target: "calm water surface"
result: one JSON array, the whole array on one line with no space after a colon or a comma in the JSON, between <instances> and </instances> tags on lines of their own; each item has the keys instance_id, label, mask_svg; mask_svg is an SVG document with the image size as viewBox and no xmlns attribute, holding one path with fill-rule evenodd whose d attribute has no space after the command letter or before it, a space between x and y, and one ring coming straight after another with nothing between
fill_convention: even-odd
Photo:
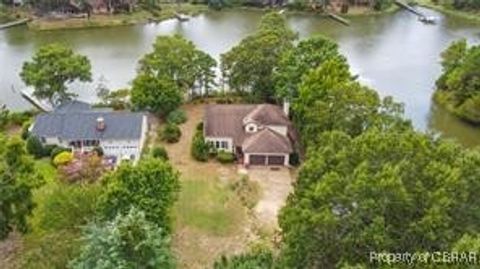
<instances>
[{"instance_id":1,"label":"calm water surface","mask_svg":"<svg viewBox=\"0 0 480 269\"><path fill-rule=\"evenodd\" d=\"M460 19L450 17L426 9L425 13L440 17L438 25L425 25L417 21L416 17L404 11L379 16L351 18L351 27L346 27L328 19L313 15L288 15L288 21L292 28L299 33L301 39L317 34L326 35L338 42L342 51L347 57L354 73L359 74L362 82L376 89L382 96L393 95L397 101L404 102L407 115L419 130L439 132L468 146L480 145L480 128L476 129L460 121L434 105L430 100L435 81L440 72L439 55L451 41L464 37L472 43L480 43L480 25ZM172 20L157 24L95 29L42 32L33 32L21 27L0 32L0 103L6 103L11 109L18 110L28 108L28 104L21 98L16 90L24 87L18 74L24 61L29 60L37 47L50 42L61 42L68 43L77 51L88 56L93 66L94 82L89 85L73 86L82 100L95 101L95 86L100 80L105 81L109 88L115 89L127 86L134 77L138 59L149 51L156 35L178 33L193 41L196 45L218 59L220 54L226 51L255 29L263 13L252 11L225 11L223 12L210 12L183 23Z\"/></svg>"}]
</instances>

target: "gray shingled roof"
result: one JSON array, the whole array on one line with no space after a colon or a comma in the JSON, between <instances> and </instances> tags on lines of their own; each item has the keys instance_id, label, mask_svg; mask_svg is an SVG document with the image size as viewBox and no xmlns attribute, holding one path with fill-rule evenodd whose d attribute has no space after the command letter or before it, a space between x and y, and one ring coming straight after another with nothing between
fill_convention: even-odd
<instances>
[{"instance_id":1,"label":"gray shingled roof","mask_svg":"<svg viewBox=\"0 0 480 269\"><path fill-rule=\"evenodd\" d=\"M102 139L112 139L116 140L123 139L139 139L142 133L143 113L119 112L101 112L93 110L87 110L85 111L78 111L63 113L51 113L38 115L35 120L32 130L32 134L41 137L58 137L62 139L83 139L87 140ZM104 130L100 131L96 129L97 118L103 117L106 126Z\"/></svg>"},{"instance_id":2,"label":"gray shingled roof","mask_svg":"<svg viewBox=\"0 0 480 269\"><path fill-rule=\"evenodd\" d=\"M56 113L69 113L74 112L87 111L91 109L91 105L88 103L76 100L72 100L64 103L56 107L55 108L53 112Z\"/></svg>"}]
</instances>

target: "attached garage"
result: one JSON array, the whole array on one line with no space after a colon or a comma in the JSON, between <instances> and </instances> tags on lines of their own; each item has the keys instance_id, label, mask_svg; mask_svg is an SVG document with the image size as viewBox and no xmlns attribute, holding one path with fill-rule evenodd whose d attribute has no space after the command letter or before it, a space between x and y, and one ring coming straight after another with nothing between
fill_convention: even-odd
<instances>
[{"instance_id":1,"label":"attached garage","mask_svg":"<svg viewBox=\"0 0 480 269\"><path fill-rule=\"evenodd\" d=\"M265 165L266 163L266 156L264 155L250 155L249 158L249 163L252 165Z\"/></svg>"},{"instance_id":2,"label":"attached garage","mask_svg":"<svg viewBox=\"0 0 480 269\"><path fill-rule=\"evenodd\" d=\"M285 165L286 157L287 159L286 155L280 155L260 154L249 154L248 159L247 157L248 163L248 164L253 165L278 165L280 166Z\"/></svg>"},{"instance_id":3,"label":"attached garage","mask_svg":"<svg viewBox=\"0 0 480 269\"><path fill-rule=\"evenodd\" d=\"M272 156L268 156L267 163L269 165L284 165L285 163L285 156L279 155L270 155Z\"/></svg>"}]
</instances>

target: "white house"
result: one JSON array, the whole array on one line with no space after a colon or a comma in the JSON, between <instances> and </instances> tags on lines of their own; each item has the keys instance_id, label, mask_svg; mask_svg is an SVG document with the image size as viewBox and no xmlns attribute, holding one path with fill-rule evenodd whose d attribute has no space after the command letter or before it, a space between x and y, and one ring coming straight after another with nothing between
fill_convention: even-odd
<instances>
[{"instance_id":1,"label":"white house","mask_svg":"<svg viewBox=\"0 0 480 269\"><path fill-rule=\"evenodd\" d=\"M117 160L129 159L135 162L139 160L145 141L148 129L147 117L144 113L122 112L118 112L102 109L94 109L87 103L76 101L70 101L55 108L53 112L38 115L30 129L31 134L39 138L44 145L56 145L71 148L73 152L85 152L93 150L96 147L102 147L105 157L112 157Z\"/></svg>"},{"instance_id":2,"label":"white house","mask_svg":"<svg viewBox=\"0 0 480 269\"><path fill-rule=\"evenodd\" d=\"M294 131L291 123L288 118L288 103L285 103L283 108L271 104L249 105L208 105L206 108L204 122L204 135L206 140L214 147L218 150L223 150L234 153L241 162L246 165L289 165L289 156L293 151Z\"/></svg>"}]
</instances>

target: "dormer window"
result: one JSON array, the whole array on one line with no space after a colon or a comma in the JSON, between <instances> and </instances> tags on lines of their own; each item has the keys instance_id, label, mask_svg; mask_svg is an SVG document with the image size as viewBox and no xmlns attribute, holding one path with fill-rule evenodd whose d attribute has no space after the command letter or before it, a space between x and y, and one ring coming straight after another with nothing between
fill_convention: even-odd
<instances>
[{"instance_id":1,"label":"dormer window","mask_svg":"<svg viewBox=\"0 0 480 269\"><path fill-rule=\"evenodd\" d=\"M248 123L245 127L245 131L248 133L254 133L258 131L258 126L254 123Z\"/></svg>"}]
</instances>

